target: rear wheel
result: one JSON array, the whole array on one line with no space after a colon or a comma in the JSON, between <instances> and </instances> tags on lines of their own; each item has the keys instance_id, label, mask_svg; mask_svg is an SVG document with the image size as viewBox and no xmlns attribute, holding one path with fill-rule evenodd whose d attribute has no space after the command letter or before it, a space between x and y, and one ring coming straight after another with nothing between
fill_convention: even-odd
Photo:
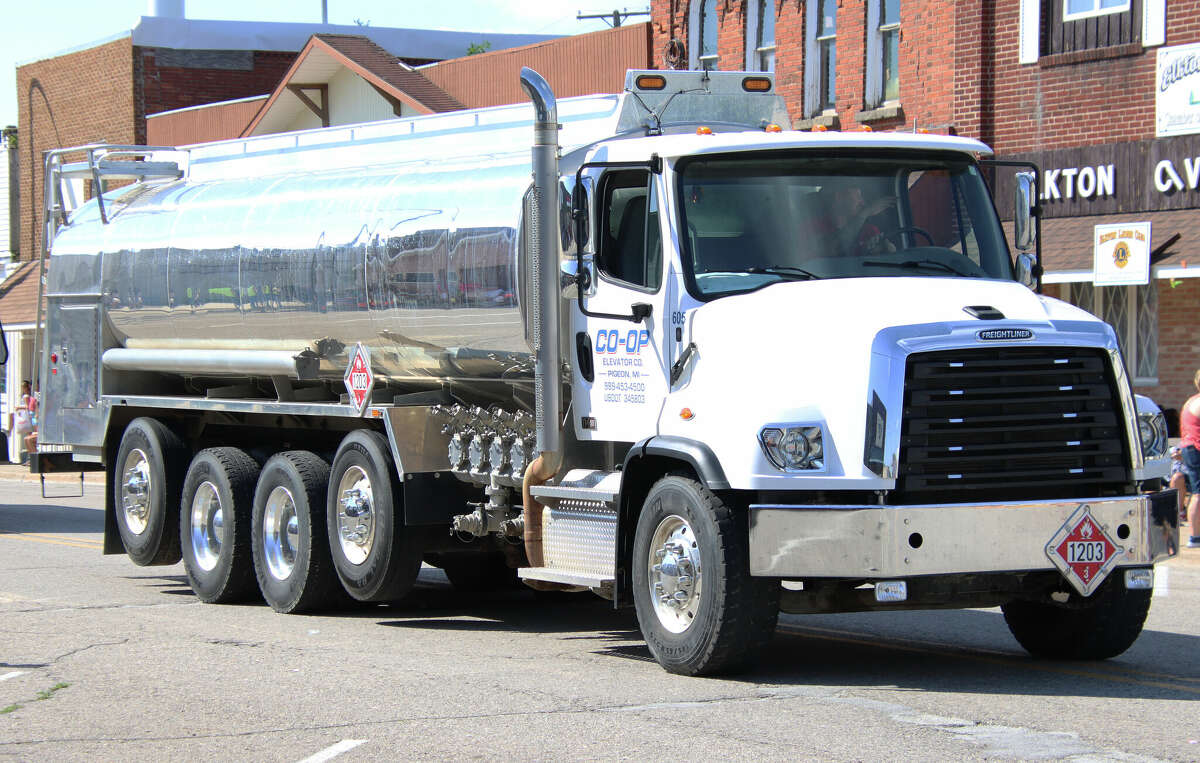
<instances>
[{"instance_id":1,"label":"rear wheel","mask_svg":"<svg viewBox=\"0 0 1200 763\"><path fill-rule=\"evenodd\" d=\"M1102 660L1117 656L1127 650L1140 635L1151 604L1152 590L1129 590L1123 586L1119 575L1113 575L1089 598L1083 599L1072 593L1069 601L1064 606L1049 602L1015 601L1001 606L1008 628L1023 648L1035 657L1057 659Z\"/></svg>"},{"instance_id":2,"label":"rear wheel","mask_svg":"<svg viewBox=\"0 0 1200 763\"><path fill-rule=\"evenodd\" d=\"M324 500L329 472L326 462L308 451L290 451L273 455L263 467L255 492L252 531L254 565L259 587L266 601L277 611L285 613L312 611L328 604L340 593L326 544Z\"/></svg>"},{"instance_id":3,"label":"rear wheel","mask_svg":"<svg viewBox=\"0 0 1200 763\"><path fill-rule=\"evenodd\" d=\"M116 456L112 489L120 537L130 559L141 566L174 564L180 560L179 505L187 454L186 448L181 439L159 421L151 418L136 418L126 427Z\"/></svg>"},{"instance_id":4,"label":"rear wheel","mask_svg":"<svg viewBox=\"0 0 1200 763\"><path fill-rule=\"evenodd\" d=\"M251 531L254 491L259 475L259 466L248 454L236 448L223 447L204 450L195 456L188 470L183 489L180 518L184 566L192 589L203 602L224 603L250 599L258 594L253 561Z\"/></svg>"},{"instance_id":5,"label":"rear wheel","mask_svg":"<svg viewBox=\"0 0 1200 763\"><path fill-rule=\"evenodd\" d=\"M719 497L689 477L673 475L662 478L651 488L638 521L633 550L633 595L640 627L651 653L667 671L687 675L710 675L739 668L753 660L771 638L778 618L779 582L750 577L745 517L736 515Z\"/></svg>"},{"instance_id":6,"label":"rear wheel","mask_svg":"<svg viewBox=\"0 0 1200 763\"><path fill-rule=\"evenodd\" d=\"M421 551L417 542L403 525L401 489L385 438L371 430L355 430L344 438L334 459L326 500L328 540L334 565L345 591L356 600L366 602L394 602L404 597L415 583L421 564Z\"/></svg>"}]
</instances>

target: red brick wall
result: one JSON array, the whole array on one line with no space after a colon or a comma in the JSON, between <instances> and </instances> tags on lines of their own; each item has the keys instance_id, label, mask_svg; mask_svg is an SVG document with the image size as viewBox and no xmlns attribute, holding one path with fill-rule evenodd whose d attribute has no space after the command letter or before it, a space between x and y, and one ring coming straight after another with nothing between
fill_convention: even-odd
<instances>
[{"instance_id":1,"label":"red brick wall","mask_svg":"<svg viewBox=\"0 0 1200 763\"><path fill-rule=\"evenodd\" d=\"M997 21L994 43L982 49L983 66L993 72L991 115L973 135L992 145L1000 153L1015 153L1086 145L1150 139L1154 137L1156 48L1137 49L1135 54L1082 62L1071 62L1070 54L1040 58L1037 64L1018 64L1018 0L997 0L994 7ZM1172 0L1167 3L1167 46L1200 41L1200 0Z\"/></svg>"},{"instance_id":2,"label":"red brick wall","mask_svg":"<svg viewBox=\"0 0 1200 763\"><path fill-rule=\"evenodd\" d=\"M1200 278L1176 279L1174 288L1168 280L1158 280L1159 315L1158 336L1158 386L1136 389L1139 393L1149 395L1163 408L1180 408L1185 400L1197 391L1192 383L1194 373L1200 366L1200 326L1196 319L1197 308L1200 304Z\"/></svg>"},{"instance_id":3,"label":"red brick wall","mask_svg":"<svg viewBox=\"0 0 1200 763\"><path fill-rule=\"evenodd\" d=\"M253 51L253 69L244 71L225 69L207 69L159 66L154 48L139 48L135 51L141 67L144 105L140 112L142 116L180 108L271 93L295 60L296 53Z\"/></svg>"},{"instance_id":4,"label":"red brick wall","mask_svg":"<svg viewBox=\"0 0 1200 763\"><path fill-rule=\"evenodd\" d=\"M951 0L933 0L921 3L910 2L901 4L900 100L903 111L901 118L870 121L873 130L910 129L914 122L921 127L945 127L954 120L956 49L950 42L957 5ZM837 113L843 130L859 125L858 115L864 108L864 81L866 18L866 0L842 0L838 7ZM803 88L805 61L805 3L801 0L776 0L776 89L785 99L793 121L803 120ZM752 0L717 0L719 24L718 43L719 69L738 70L745 68L747 7ZM654 63L665 68L664 55L668 41L675 38L687 45L689 4L698 0L651 0Z\"/></svg>"},{"instance_id":5,"label":"red brick wall","mask_svg":"<svg viewBox=\"0 0 1200 763\"><path fill-rule=\"evenodd\" d=\"M85 50L17 67L18 116L20 131L20 259L30 259L40 252L42 217L42 151L93 142L133 143L136 139L133 76L133 57L131 40L127 37Z\"/></svg>"}]
</instances>

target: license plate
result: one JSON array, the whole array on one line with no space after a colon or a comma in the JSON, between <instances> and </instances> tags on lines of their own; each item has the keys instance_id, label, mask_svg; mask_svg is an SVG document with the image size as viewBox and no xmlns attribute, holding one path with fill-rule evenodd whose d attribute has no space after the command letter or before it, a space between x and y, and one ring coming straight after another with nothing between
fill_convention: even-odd
<instances>
[{"instance_id":1,"label":"license plate","mask_svg":"<svg viewBox=\"0 0 1200 763\"><path fill-rule=\"evenodd\" d=\"M1110 573L1124 551L1092 515L1088 504L1082 504L1055 534L1044 549L1048 557L1075 589L1085 596L1089 596Z\"/></svg>"}]
</instances>

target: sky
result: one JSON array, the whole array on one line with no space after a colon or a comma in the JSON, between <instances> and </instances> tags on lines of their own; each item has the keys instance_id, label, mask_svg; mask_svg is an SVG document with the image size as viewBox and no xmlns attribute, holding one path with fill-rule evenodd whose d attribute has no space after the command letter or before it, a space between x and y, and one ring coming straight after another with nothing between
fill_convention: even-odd
<instances>
[{"instance_id":1,"label":"sky","mask_svg":"<svg viewBox=\"0 0 1200 763\"><path fill-rule=\"evenodd\" d=\"M327 0L329 23L352 25L357 21L379 27L399 27L484 32L571 35L608 28L602 20L577 20L577 14L610 13L615 9L647 10L649 1L627 5L609 0L398 0ZM117 35L132 28L140 16L148 14L150 0L0 0L0 126L17 124L16 65ZM321 23L322 0L186 0L185 10L187 18ZM632 18L631 23L648 20L645 16Z\"/></svg>"}]
</instances>

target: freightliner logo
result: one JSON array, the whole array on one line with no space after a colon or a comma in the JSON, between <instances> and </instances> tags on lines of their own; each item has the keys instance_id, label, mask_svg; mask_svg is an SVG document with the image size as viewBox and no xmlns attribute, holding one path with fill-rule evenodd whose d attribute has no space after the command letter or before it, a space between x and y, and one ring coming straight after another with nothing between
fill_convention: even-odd
<instances>
[{"instance_id":1,"label":"freightliner logo","mask_svg":"<svg viewBox=\"0 0 1200 763\"><path fill-rule=\"evenodd\" d=\"M1014 328L1002 328L1000 329L993 329L981 330L977 332L978 339L984 341L1007 340L1026 340L1031 339L1035 336L1032 331L1028 329Z\"/></svg>"}]
</instances>

